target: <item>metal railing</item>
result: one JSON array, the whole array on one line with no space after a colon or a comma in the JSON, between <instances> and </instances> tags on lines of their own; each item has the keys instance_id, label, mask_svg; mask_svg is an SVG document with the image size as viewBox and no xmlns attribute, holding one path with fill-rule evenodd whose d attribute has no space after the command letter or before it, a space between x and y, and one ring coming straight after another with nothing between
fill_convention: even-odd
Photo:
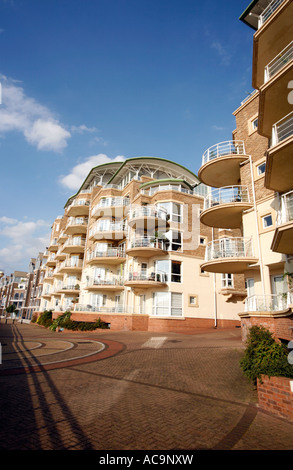
<instances>
[{"instance_id":1,"label":"metal railing","mask_svg":"<svg viewBox=\"0 0 293 470\"><path fill-rule=\"evenodd\" d=\"M217 144L211 147L204 152L202 159L202 165L210 161L223 156L245 155L245 147L243 141L226 141Z\"/></svg>"},{"instance_id":2,"label":"metal railing","mask_svg":"<svg viewBox=\"0 0 293 470\"><path fill-rule=\"evenodd\" d=\"M76 225L87 225L88 221L88 219L86 218L75 217L71 217L68 219L67 226Z\"/></svg>"},{"instance_id":3,"label":"metal railing","mask_svg":"<svg viewBox=\"0 0 293 470\"><path fill-rule=\"evenodd\" d=\"M289 62L293 59L293 41L291 41L270 63L265 67L264 80L265 83L271 78Z\"/></svg>"},{"instance_id":4,"label":"metal railing","mask_svg":"<svg viewBox=\"0 0 293 470\"><path fill-rule=\"evenodd\" d=\"M74 268L76 267L81 268L83 264L83 260L81 259L76 260L74 259L68 259L70 260L66 260L61 263L58 268L58 272L60 269L67 268Z\"/></svg>"},{"instance_id":5,"label":"metal railing","mask_svg":"<svg viewBox=\"0 0 293 470\"><path fill-rule=\"evenodd\" d=\"M114 276L98 277L94 277L87 280L87 287L94 286L122 286L124 283L124 279L120 276L116 276L112 275Z\"/></svg>"},{"instance_id":6,"label":"metal railing","mask_svg":"<svg viewBox=\"0 0 293 470\"><path fill-rule=\"evenodd\" d=\"M287 223L293 220L293 190L283 195L282 194L280 208L277 215L276 225L279 226L283 224Z\"/></svg>"},{"instance_id":7,"label":"metal railing","mask_svg":"<svg viewBox=\"0 0 293 470\"><path fill-rule=\"evenodd\" d=\"M283 294L259 295L254 295L246 298L245 303L245 312L277 312L281 311L286 310L293 304L293 291L289 291Z\"/></svg>"},{"instance_id":8,"label":"metal railing","mask_svg":"<svg viewBox=\"0 0 293 470\"><path fill-rule=\"evenodd\" d=\"M128 274L126 278L126 281L145 281L160 282L158 283L165 282L163 283L168 282L168 274L166 273L161 273L151 272L145 269L141 269L140 271L132 271L128 272Z\"/></svg>"},{"instance_id":9,"label":"metal railing","mask_svg":"<svg viewBox=\"0 0 293 470\"><path fill-rule=\"evenodd\" d=\"M105 225L99 223L95 225L90 229L89 234L90 237L95 235L99 233L108 233L123 232L127 230L127 225L124 223L110 223Z\"/></svg>"},{"instance_id":10,"label":"metal railing","mask_svg":"<svg viewBox=\"0 0 293 470\"><path fill-rule=\"evenodd\" d=\"M106 257L117 257L117 258L121 257L125 257L125 252L122 250L118 248L108 248L107 250L103 251L99 250L95 250L87 253L87 260L89 261L95 258Z\"/></svg>"},{"instance_id":11,"label":"metal railing","mask_svg":"<svg viewBox=\"0 0 293 470\"><path fill-rule=\"evenodd\" d=\"M85 246L85 239L80 237L71 237L67 239L63 246L63 248L67 246Z\"/></svg>"},{"instance_id":12,"label":"metal railing","mask_svg":"<svg viewBox=\"0 0 293 470\"><path fill-rule=\"evenodd\" d=\"M163 220L167 221L168 217L168 214L166 210L162 208L158 208L158 207L154 205L150 205L142 206L138 205L136 206L131 206L130 210L128 214L129 220L142 217L150 217L159 218Z\"/></svg>"},{"instance_id":13,"label":"metal railing","mask_svg":"<svg viewBox=\"0 0 293 470\"><path fill-rule=\"evenodd\" d=\"M165 240L153 237L136 237L136 238L129 240L128 247L129 249L136 248L154 248L163 250L167 250L167 241Z\"/></svg>"},{"instance_id":14,"label":"metal railing","mask_svg":"<svg viewBox=\"0 0 293 470\"><path fill-rule=\"evenodd\" d=\"M236 238L224 238L210 242L207 246L205 256L205 261L209 261L214 259L223 258L232 258L253 257L253 250L252 243L251 239L238 237Z\"/></svg>"},{"instance_id":15,"label":"metal railing","mask_svg":"<svg viewBox=\"0 0 293 470\"><path fill-rule=\"evenodd\" d=\"M283 141L289 137L292 136L293 132L293 111L287 115L273 125L272 132L272 143L271 145L272 147Z\"/></svg>"},{"instance_id":16,"label":"metal railing","mask_svg":"<svg viewBox=\"0 0 293 470\"><path fill-rule=\"evenodd\" d=\"M204 201L204 208L205 210L210 208L221 204L234 203L250 203L250 198L248 188L247 186L227 186L225 187L212 189Z\"/></svg>"},{"instance_id":17,"label":"metal railing","mask_svg":"<svg viewBox=\"0 0 293 470\"><path fill-rule=\"evenodd\" d=\"M86 304L75 304L74 309L74 311L98 312L101 313L127 313L131 314L136 313L136 309L132 306L130 306L119 304L113 307L98 306L94 305Z\"/></svg>"},{"instance_id":18,"label":"metal railing","mask_svg":"<svg viewBox=\"0 0 293 470\"><path fill-rule=\"evenodd\" d=\"M285 0L273 0L264 10L259 16L258 21L258 28L260 28L270 17L283 2Z\"/></svg>"}]
</instances>

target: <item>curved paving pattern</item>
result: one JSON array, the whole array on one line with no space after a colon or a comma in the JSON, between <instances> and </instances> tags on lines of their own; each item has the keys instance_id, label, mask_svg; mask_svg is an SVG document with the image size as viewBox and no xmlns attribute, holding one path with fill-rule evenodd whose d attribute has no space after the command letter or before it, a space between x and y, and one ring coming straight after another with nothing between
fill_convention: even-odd
<instances>
[{"instance_id":1,"label":"curved paving pattern","mask_svg":"<svg viewBox=\"0 0 293 470\"><path fill-rule=\"evenodd\" d=\"M115 332L107 330L91 334L53 333L33 325L8 325L3 328L0 322L0 342L7 345L4 364L0 368L0 449L9 450L172 450L176 449L193 452L199 450L293 450L293 424L258 410L255 391L243 376L238 364L243 350L239 331L226 332L219 330L200 331L192 335L171 333L165 335L146 332Z\"/></svg>"}]
</instances>

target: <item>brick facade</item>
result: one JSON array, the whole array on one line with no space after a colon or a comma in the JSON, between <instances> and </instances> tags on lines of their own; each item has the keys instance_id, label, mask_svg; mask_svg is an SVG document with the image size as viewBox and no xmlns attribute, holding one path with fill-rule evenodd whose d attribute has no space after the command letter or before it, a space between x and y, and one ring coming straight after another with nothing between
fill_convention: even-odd
<instances>
[{"instance_id":1,"label":"brick facade","mask_svg":"<svg viewBox=\"0 0 293 470\"><path fill-rule=\"evenodd\" d=\"M261 382L259 379L257 384L259 407L264 410L291 421L293 422L293 387L291 390L291 387L293 380L285 377L272 377L262 376Z\"/></svg>"},{"instance_id":2,"label":"brick facade","mask_svg":"<svg viewBox=\"0 0 293 470\"><path fill-rule=\"evenodd\" d=\"M265 316L266 315L258 316L252 316L246 317L241 319L241 325L242 337L243 341L246 341L248 331L253 325L262 326L270 331L274 336L276 340L281 339L287 341L293 340L293 313L285 317L281 317Z\"/></svg>"}]
</instances>

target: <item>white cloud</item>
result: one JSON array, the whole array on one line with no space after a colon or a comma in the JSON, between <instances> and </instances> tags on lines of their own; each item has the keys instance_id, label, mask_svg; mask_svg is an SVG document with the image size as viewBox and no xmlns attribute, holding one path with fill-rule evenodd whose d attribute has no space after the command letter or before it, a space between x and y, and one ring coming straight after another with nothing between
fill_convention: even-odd
<instances>
[{"instance_id":1,"label":"white cloud","mask_svg":"<svg viewBox=\"0 0 293 470\"><path fill-rule=\"evenodd\" d=\"M0 229L1 245L4 247L0 249L0 269L3 269L5 273L9 274L15 270L27 270L29 263L31 257L36 257L41 250L42 253L48 244L50 239L50 229L51 225L43 220L32 221L24 222L4 216L0 218Z\"/></svg>"},{"instance_id":2,"label":"white cloud","mask_svg":"<svg viewBox=\"0 0 293 470\"><path fill-rule=\"evenodd\" d=\"M71 131L74 132L81 134L85 132L94 133L94 132L98 132L98 129L96 127L92 127L90 128L83 124L84 125L76 126L71 126Z\"/></svg>"},{"instance_id":3,"label":"white cloud","mask_svg":"<svg viewBox=\"0 0 293 470\"><path fill-rule=\"evenodd\" d=\"M2 103L0 107L0 133L6 133L12 131L16 131L21 132L29 143L35 146L40 150L50 150L58 152L67 146L67 141L71 136L70 132L66 129L64 125L60 123L48 108L40 104L33 98L27 96L22 88L17 81L9 79L3 75L0 75L0 79L2 87Z\"/></svg>"},{"instance_id":4,"label":"white cloud","mask_svg":"<svg viewBox=\"0 0 293 470\"><path fill-rule=\"evenodd\" d=\"M218 41L214 41L211 45L211 48L216 50L216 51L221 59L221 64L224 65L229 65L231 60L231 56L226 48Z\"/></svg>"},{"instance_id":5,"label":"white cloud","mask_svg":"<svg viewBox=\"0 0 293 470\"><path fill-rule=\"evenodd\" d=\"M60 183L67 188L71 190L77 190L81 185L88 174L92 168L101 164L115 162L120 161L124 161L125 158L122 156L118 156L113 159L104 154L99 154L88 157L85 161L74 166L69 174L60 178Z\"/></svg>"}]
</instances>

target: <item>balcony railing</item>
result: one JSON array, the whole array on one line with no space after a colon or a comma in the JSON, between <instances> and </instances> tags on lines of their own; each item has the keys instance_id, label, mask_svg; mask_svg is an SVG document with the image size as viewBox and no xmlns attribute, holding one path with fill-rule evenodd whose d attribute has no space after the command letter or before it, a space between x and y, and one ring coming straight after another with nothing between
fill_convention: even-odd
<instances>
[{"instance_id":1,"label":"balcony railing","mask_svg":"<svg viewBox=\"0 0 293 470\"><path fill-rule=\"evenodd\" d=\"M293 291L289 291L283 294L261 295L254 295L246 298L245 303L245 312L275 312L287 310L293 303Z\"/></svg>"},{"instance_id":2,"label":"balcony railing","mask_svg":"<svg viewBox=\"0 0 293 470\"><path fill-rule=\"evenodd\" d=\"M276 225L279 226L288 222L293 221L293 190L281 196L281 206L277 216Z\"/></svg>"},{"instance_id":3,"label":"balcony railing","mask_svg":"<svg viewBox=\"0 0 293 470\"><path fill-rule=\"evenodd\" d=\"M167 250L167 241L165 240L153 237L138 237L129 241L128 245L128 249L139 248L154 248L162 250Z\"/></svg>"},{"instance_id":4,"label":"balcony railing","mask_svg":"<svg viewBox=\"0 0 293 470\"><path fill-rule=\"evenodd\" d=\"M72 238L68 238L64 244L63 247L64 249L67 246L85 246L85 239L80 237L74 237Z\"/></svg>"},{"instance_id":5,"label":"balcony railing","mask_svg":"<svg viewBox=\"0 0 293 470\"><path fill-rule=\"evenodd\" d=\"M225 156L241 155L245 155L245 147L243 141L226 141L217 144L211 147L204 152L202 159L202 165L217 158Z\"/></svg>"},{"instance_id":6,"label":"balcony railing","mask_svg":"<svg viewBox=\"0 0 293 470\"><path fill-rule=\"evenodd\" d=\"M87 281L87 287L94 286L123 286L124 282L123 278L119 276L107 276L104 278L100 277L95 277Z\"/></svg>"},{"instance_id":7,"label":"balcony railing","mask_svg":"<svg viewBox=\"0 0 293 470\"><path fill-rule=\"evenodd\" d=\"M208 244L206 250L205 257L205 261L209 261L220 258L234 258L253 257L253 249L251 239L247 239L238 237L240 238L225 238L213 241Z\"/></svg>"},{"instance_id":8,"label":"balcony railing","mask_svg":"<svg viewBox=\"0 0 293 470\"><path fill-rule=\"evenodd\" d=\"M258 28L260 28L271 16L281 4L285 0L273 0L264 10L260 16L259 15L258 24Z\"/></svg>"},{"instance_id":9,"label":"balcony railing","mask_svg":"<svg viewBox=\"0 0 293 470\"><path fill-rule=\"evenodd\" d=\"M70 205L68 208L68 209L73 206L89 206L90 202L89 200L79 199L75 199Z\"/></svg>"},{"instance_id":10,"label":"balcony railing","mask_svg":"<svg viewBox=\"0 0 293 470\"><path fill-rule=\"evenodd\" d=\"M240 203L249 203L250 201L248 187L244 186L226 186L228 187L216 188L211 190L209 194L205 199L204 204L204 208L205 210L218 205L222 204L235 203L239 202Z\"/></svg>"},{"instance_id":11,"label":"balcony railing","mask_svg":"<svg viewBox=\"0 0 293 470\"><path fill-rule=\"evenodd\" d=\"M168 220L168 214L166 210L161 208L160 209L156 206L150 205L142 206L136 205L138 206L132 206L129 212L129 220L131 220L137 218L146 217L159 218L166 221Z\"/></svg>"},{"instance_id":12,"label":"balcony railing","mask_svg":"<svg viewBox=\"0 0 293 470\"><path fill-rule=\"evenodd\" d=\"M81 259L77 260L73 259L72 260L68 259L70 260L66 260L59 265L58 270L65 268L81 268L83 264L83 260Z\"/></svg>"},{"instance_id":13,"label":"balcony railing","mask_svg":"<svg viewBox=\"0 0 293 470\"><path fill-rule=\"evenodd\" d=\"M87 260L89 261L95 258L104 257L115 257L119 258L121 257L125 257L125 252L122 250L118 248L108 248L107 250L103 251L99 250L95 250L91 252L88 252L87 256Z\"/></svg>"},{"instance_id":14,"label":"balcony railing","mask_svg":"<svg viewBox=\"0 0 293 470\"><path fill-rule=\"evenodd\" d=\"M125 223L110 223L106 224L97 224L92 227L89 232L90 237L95 235L99 233L108 233L123 232L127 230L127 224ZM102 237L103 236L99 237L102 238Z\"/></svg>"},{"instance_id":15,"label":"balcony railing","mask_svg":"<svg viewBox=\"0 0 293 470\"><path fill-rule=\"evenodd\" d=\"M265 72L264 79L265 83L269 80L280 70L289 62L293 59L293 41L292 41L270 62L265 68Z\"/></svg>"},{"instance_id":16,"label":"balcony railing","mask_svg":"<svg viewBox=\"0 0 293 470\"><path fill-rule=\"evenodd\" d=\"M86 218L80 218L70 217L68 220L67 226L76 225L86 225L88 223L88 219Z\"/></svg>"},{"instance_id":17,"label":"balcony railing","mask_svg":"<svg viewBox=\"0 0 293 470\"><path fill-rule=\"evenodd\" d=\"M136 313L136 309L132 306L130 306L119 304L113 307L98 306L94 305L86 304L75 304L74 309L74 311L98 312L103 313L127 313L132 314Z\"/></svg>"},{"instance_id":18,"label":"balcony railing","mask_svg":"<svg viewBox=\"0 0 293 470\"><path fill-rule=\"evenodd\" d=\"M129 281L145 281L160 282L158 283L164 282L164 283L168 282L168 274L166 273L157 273L142 269L143 270L137 271L133 271L129 272L126 278L126 282Z\"/></svg>"},{"instance_id":19,"label":"balcony railing","mask_svg":"<svg viewBox=\"0 0 293 470\"><path fill-rule=\"evenodd\" d=\"M293 111L273 125L272 132L272 146L275 146L289 137L292 136L293 132Z\"/></svg>"}]
</instances>

